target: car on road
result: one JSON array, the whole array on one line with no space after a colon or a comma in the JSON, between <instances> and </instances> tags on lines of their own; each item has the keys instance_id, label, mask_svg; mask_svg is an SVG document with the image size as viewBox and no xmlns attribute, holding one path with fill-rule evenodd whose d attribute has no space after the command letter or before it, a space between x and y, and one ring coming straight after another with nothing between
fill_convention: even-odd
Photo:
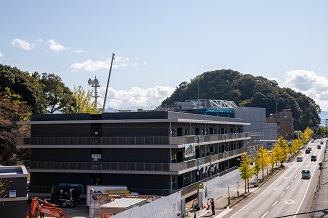
<instances>
[{"instance_id":1,"label":"car on road","mask_svg":"<svg viewBox=\"0 0 328 218\"><path fill-rule=\"evenodd\" d=\"M318 155L315 154L311 155L311 161L317 161L317 156Z\"/></svg>"},{"instance_id":2,"label":"car on road","mask_svg":"<svg viewBox=\"0 0 328 218\"><path fill-rule=\"evenodd\" d=\"M312 147L308 147L307 150L308 148L311 152L312 151Z\"/></svg>"},{"instance_id":3,"label":"car on road","mask_svg":"<svg viewBox=\"0 0 328 218\"><path fill-rule=\"evenodd\" d=\"M320 144L323 144L325 142L322 140L321 139Z\"/></svg>"},{"instance_id":4,"label":"car on road","mask_svg":"<svg viewBox=\"0 0 328 218\"><path fill-rule=\"evenodd\" d=\"M307 148L305 151L306 154L310 154L311 150Z\"/></svg>"},{"instance_id":5,"label":"car on road","mask_svg":"<svg viewBox=\"0 0 328 218\"><path fill-rule=\"evenodd\" d=\"M302 162L303 161L303 157L302 156L298 156L297 158L297 162Z\"/></svg>"},{"instance_id":6,"label":"car on road","mask_svg":"<svg viewBox=\"0 0 328 218\"><path fill-rule=\"evenodd\" d=\"M303 176L300 178L305 179L310 179L311 177L311 173L309 169L303 169L301 175Z\"/></svg>"},{"instance_id":7,"label":"car on road","mask_svg":"<svg viewBox=\"0 0 328 218\"><path fill-rule=\"evenodd\" d=\"M319 143L317 146L317 149L321 149L321 145Z\"/></svg>"}]
</instances>

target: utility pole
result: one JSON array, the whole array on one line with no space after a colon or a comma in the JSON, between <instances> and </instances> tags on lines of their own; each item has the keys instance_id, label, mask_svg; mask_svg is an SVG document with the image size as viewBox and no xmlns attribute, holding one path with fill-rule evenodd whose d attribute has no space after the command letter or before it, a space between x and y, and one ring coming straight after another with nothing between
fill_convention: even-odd
<instances>
[{"instance_id":1,"label":"utility pole","mask_svg":"<svg viewBox=\"0 0 328 218\"><path fill-rule=\"evenodd\" d=\"M325 134L326 132L325 137L327 137L327 129L328 119L326 117L325 122L326 127L325 130Z\"/></svg>"}]
</instances>

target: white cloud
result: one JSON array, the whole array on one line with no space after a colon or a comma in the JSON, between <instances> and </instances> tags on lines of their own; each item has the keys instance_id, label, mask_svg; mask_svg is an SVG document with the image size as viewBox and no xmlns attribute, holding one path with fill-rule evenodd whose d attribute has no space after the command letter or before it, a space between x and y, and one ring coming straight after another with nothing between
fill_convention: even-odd
<instances>
[{"instance_id":1,"label":"white cloud","mask_svg":"<svg viewBox=\"0 0 328 218\"><path fill-rule=\"evenodd\" d=\"M106 59L108 60L100 61L94 61L90 59L87 60L83 62L77 63L72 64L70 67L71 71L75 72L78 71L94 71L98 70L109 69L110 67L111 58ZM115 57L115 59L113 63L113 68L118 68L130 66L137 66L140 65L136 62L134 62L130 63L128 57Z\"/></svg>"},{"instance_id":2,"label":"white cloud","mask_svg":"<svg viewBox=\"0 0 328 218\"><path fill-rule=\"evenodd\" d=\"M57 52L64 50L65 48L64 46L54 40L48 40L47 43L47 45L52 51Z\"/></svg>"},{"instance_id":3,"label":"white cloud","mask_svg":"<svg viewBox=\"0 0 328 218\"><path fill-rule=\"evenodd\" d=\"M144 108L153 109L161 104L163 100L164 100L168 97L173 93L175 89L174 87L157 86L152 88L147 89L143 89L138 87L133 87L129 90L116 90L110 87L109 86L108 93L106 103L106 108L110 107L117 109L133 109ZM105 87L101 87L99 92L101 96L104 96L106 88ZM103 97L101 97L98 103L103 104Z\"/></svg>"},{"instance_id":4,"label":"white cloud","mask_svg":"<svg viewBox=\"0 0 328 218\"><path fill-rule=\"evenodd\" d=\"M328 110L328 79L324 77L316 75L316 73L312 71L300 70L293 70L295 71L291 71L287 72L287 74L285 78L284 86L287 87L291 88L304 94L308 96L314 100L319 105L322 110Z\"/></svg>"},{"instance_id":5,"label":"white cloud","mask_svg":"<svg viewBox=\"0 0 328 218\"><path fill-rule=\"evenodd\" d=\"M14 39L11 43L12 46L17 47L24 50L30 50L34 48L34 44L30 44L30 43L24 40L18 39L16 39L18 38Z\"/></svg>"},{"instance_id":6,"label":"white cloud","mask_svg":"<svg viewBox=\"0 0 328 218\"><path fill-rule=\"evenodd\" d=\"M87 60L87 61L79 63L75 63L70 66L70 68L73 72L80 71L93 71L105 69L109 69L110 67L110 65L109 60L103 61L94 61L90 59Z\"/></svg>"},{"instance_id":7,"label":"white cloud","mask_svg":"<svg viewBox=\"0 0 328 218\"><path fill-rule=\"evenodd\" d=\"M74 52L78 54L85 53L86 53L86 51L80 48L76 49L74 49Z\"/></svg>"},{"instance_id":8,"label":"white cloud","mask_svg":"<svg viewBox=\"0 0 328 218\"><path fill-rule=\"evenodd\" d=\"M4 57L3 56L3 55L0 50L0 58Z\"/></svg>"}]
</instances>

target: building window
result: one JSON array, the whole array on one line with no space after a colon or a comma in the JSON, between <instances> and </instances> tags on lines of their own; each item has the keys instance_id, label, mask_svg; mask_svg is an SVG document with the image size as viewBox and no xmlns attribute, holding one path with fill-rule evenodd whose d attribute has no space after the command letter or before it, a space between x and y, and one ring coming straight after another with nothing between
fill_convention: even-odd
<instances>
[{"instance_id":1,"label":"building window","mask_svg":"<svg viewBox=\"0 0 328 218\"><path fill-rule=\"evenodd\" d=\"M184 178L184 186L187 185L191 184L190 183L190 180L189 175L186 175Z\"/></svg>"},{"instance_id":2,"label":"building window","mask_svg":"<svg viewBox=\"0 0 328 218\"><path fill-rule=\"evenodd\" d=\"M177 136L182 136L182 128L177 128Z\"/></svg>"},{"instance_id":3,"label":"building window","mask_svg":"<svg viewBox=\"0 0 328 218\"><path fill-rule=\"evenodd\" d=\"M208 133L213 134L213 128L210 128L210 132Z\"/></svg>"},{"instance_id":4,"label":"building window","mask_svg":"<svg viewBox=\"0 0 328 218\"><path fill-rule=\"evenodd\" d=\"M171 131L171 136L174 137L176 136L176 131L177 130L173 129Z\"/></svg>"},{"instance_id":5,"label":"building window","mask_svg":"<svg viewBox=\"0 0 328 218\"><path fill-rule=\"evenodd\" d=\"M172 189L176 189L177 187L177 182L176 178L172 178Z\"/></svg>"},{"instance_id":6,"label":"building window","mask_svg":"<svg viewBox=\"0 0 328 218\"><path fill-rule=\"evenodd\" d=\"M189 129L184 129L184 135L189 135Z\"/></svg>"},{"instance_id":7,"label":"building window","mask_svg":"<svg viewBox=\"0 0 328 218\"><path fill-rule=\"evenodd\" d=\"M171 154L171 160L172 162L176 162L177 156L177 155L178 154L175 153Z\"/></svg>"},{"instance_id":8,"label":"building window","mask_svg":"<svg viewBox=\"0 0 328 218\"><path fill-rule=\"evenodd\" d=\"M101 154L91 154L91 158L92 162L101 162Z\"/></svg>"},{"instance_id":9,"label":"building window","mask_svg":"<svg viewBox=\"0 0 328 218\"><path fill-rule=\"evenodd\" d=\"M200 133L200 132L199 128L195 128L195 135L199 135Z\"/></svg>"}]
</instances>

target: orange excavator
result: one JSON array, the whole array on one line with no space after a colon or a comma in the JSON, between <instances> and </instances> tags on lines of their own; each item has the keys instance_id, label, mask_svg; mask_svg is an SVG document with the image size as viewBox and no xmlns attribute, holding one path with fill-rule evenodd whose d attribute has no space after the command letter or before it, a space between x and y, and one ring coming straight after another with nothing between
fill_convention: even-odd
<instances>
[{"instance_id":1,"label":"orange excavator","mask_svg":"<svg viewBox=\"0 0 328 218\"><path fill-rule=\"evenodd\" d=\"M41 213L51 215L55 217L64 218L66 218L66 212L62 209L55 206L57 205L49 203L48 201L39 199L38 197L34 197L31 202L31 204L30 209L28 214L28 218L35 218Z\"/></svg>"}]
</instances>

